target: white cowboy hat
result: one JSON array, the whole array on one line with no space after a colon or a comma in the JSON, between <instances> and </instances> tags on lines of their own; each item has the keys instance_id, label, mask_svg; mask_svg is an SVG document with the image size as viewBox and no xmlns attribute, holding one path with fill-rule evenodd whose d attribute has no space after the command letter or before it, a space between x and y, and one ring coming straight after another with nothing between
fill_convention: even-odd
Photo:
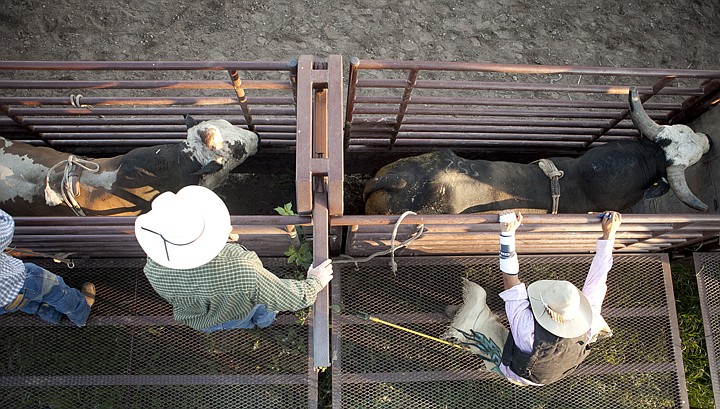
<instances>
[{"instance_id":1,"label":"white cowboy hat","mask_svg":"<svg viewBox=\"0 0 720 409\"><path fill-rule=\"evenodd\" d=\"M529 285L527 291L534 316L540 325L552 334L564 338L575 338L588 332L592 323L592 309L587 299L578 288L568 281L560 280L539 280Z\"/></svg>"},{"instance_id":2,"label":"white cowboy hat","mask_svg":"<svg viewBox=\"0 0 720 409\"><path fill-rule=\"evenodd\" d=\"M229 212L225 204L212 190L199 186L186 186L176 193L168 192L162 193L153 200L151 212L138 216L135 223L135 235L140 245L149 258L161 265L175 269L190 269L206 264L219 254L226 243L232 229Z\"/></svg>"}]
</instances>

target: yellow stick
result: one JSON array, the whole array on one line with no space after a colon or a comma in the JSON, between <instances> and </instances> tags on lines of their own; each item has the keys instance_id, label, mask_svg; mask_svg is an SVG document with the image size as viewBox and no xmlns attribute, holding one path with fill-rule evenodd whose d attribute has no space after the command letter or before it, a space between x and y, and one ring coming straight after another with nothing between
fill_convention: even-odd
<instances>
[{"instance_id":1,"label":"yellow stick","mask_svg":"<svg viewBox=\"0 0 720 409\"><path fill-rule=\"evenodd\" d=\"M455 344L445 340L441 339L406 328L368 315L367 318L371 321L379 323L407 332L447 345L463 350L470 350L469 348L461 345Z\"/></svg>"}]
</instances>

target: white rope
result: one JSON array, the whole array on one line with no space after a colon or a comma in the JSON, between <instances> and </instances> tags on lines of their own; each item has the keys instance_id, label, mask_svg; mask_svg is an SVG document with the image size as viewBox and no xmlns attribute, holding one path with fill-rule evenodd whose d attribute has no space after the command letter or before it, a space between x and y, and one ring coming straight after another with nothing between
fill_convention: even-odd
<instances>
[{"instance_id":1,"label":"white rope","mask_svg":"<svg viewBox=\"0 0 720 409\"><path fill-rule=\"evenodd\" d=\"M77 158L72 154L67 159L58 163L49 169L46 175L45 190L46 200L50 201L52 197L54 202L59 196L50 186L49 180L51 172L61 165L65 164L61 186L62 199L73 211L78 216L86 216L79 204L75 199L79 192L75 192L70 185L70 173L75 165L94 173L98 172L100 167L97 163L88 160Z\"/></svg>"},{"instance_id":2,"label":"white rope","mask_svg":"<svg viewBox=\"0 0 720 409\"><path fill-rule=\"evenodd\" d=\"M406 247L413 241L420 237L424 231L424 224L420 224L417 228L416 232L403 242L396 246L395 242L398 228L404 218L408 215L416 215L416 213L411 211L407 211L399 217L394 226L391 238L391 245L390 249L377 252L370 255L364 258L357 259L345 254L339 256L348 259L346 260L337 260L332 262L336 264L341 263L354 263L356 268L359 268L358 263L362 262L366 262L378 256L389 254L391 254L390 266L394 274L397 272L397 264L394 259L394 252L399 249Z\"/></svg>"}]
</instances>

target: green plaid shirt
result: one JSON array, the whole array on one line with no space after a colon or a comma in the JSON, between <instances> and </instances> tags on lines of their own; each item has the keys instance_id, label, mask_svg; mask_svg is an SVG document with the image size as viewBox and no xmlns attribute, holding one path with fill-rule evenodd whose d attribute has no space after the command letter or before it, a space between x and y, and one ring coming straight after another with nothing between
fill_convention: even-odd
<instances>
[{"instance_id":1,"label":"green plaid shirt","mask_svg":"<svg viewBox=\"0 0 720 409\"><path fill-rule=\"evenodd\" d=\"M314 276L303 280L281 279L264 268L261 261L255 252L249 251L236 244L226 244L219 254L210 262L197 268L182 270L171 269L160 265L148 258L144 271L150 283L157 293L172 305L175 320L197 329L204 329L220 323L245 318L256 304L265 304L269 310L280 311L297 311L314 303L317 293L322 289L320 281Z\"/></svg>"}]
</instances>

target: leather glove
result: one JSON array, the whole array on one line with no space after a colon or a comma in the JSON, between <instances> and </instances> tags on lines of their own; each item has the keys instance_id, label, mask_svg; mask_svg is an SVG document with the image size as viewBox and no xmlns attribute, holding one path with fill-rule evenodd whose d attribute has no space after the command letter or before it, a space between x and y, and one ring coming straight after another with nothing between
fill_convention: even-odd
<instances>
[{"instance_id":1,"label":"leather glove","mask_svg":"<svg viewBox=\"0 0 720 409\"><path fill-rule=\"evenodd\" d=\"M331 264L332 260L328 259L316 267L310 266L307 273L307 277L317 277L321 283L323 288L332 280L333 276L333 270Z\"/></svg>"}]
</instances>

